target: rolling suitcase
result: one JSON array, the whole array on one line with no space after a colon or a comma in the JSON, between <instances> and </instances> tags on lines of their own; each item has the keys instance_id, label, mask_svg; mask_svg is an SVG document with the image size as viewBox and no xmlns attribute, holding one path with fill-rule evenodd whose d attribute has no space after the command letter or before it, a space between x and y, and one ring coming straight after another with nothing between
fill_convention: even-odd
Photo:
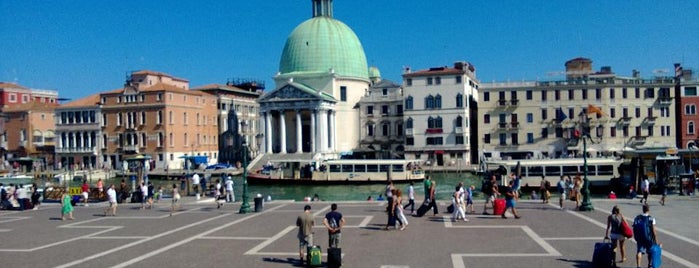
<instances>
[{"instance_id":1,"label":"rolling suitcase","mask_svg":"<svg viewBox=\"0 0 699 268\"><path fill-rule=\"evenodd\" d=\"M307 248L307 267L318 267L322 265L322 253L320 248L318 245L314 245Z\"/></svg>"},{"instance_id":2,"label":"rolling suitcase","mask_svg":"<svg viewBox=\"0 0 699 268\"><path fill-rule=\"evenodd\" d=\"M493 207L494 215L504 215L506 206L505 205L505 199L495 199Z\"/></svg>"},{"instance_id":3,"label":"rolling suitcase","mask_svg":"<svg viewBox=\"0 0 699 268\"><path fill-rule=\"evenodd\" d=\"M609 239L605 238L602 242L595 243L592 261L592 267L601 268L612 267L614 262L614 258L612 245Z\"/></svg>"},{"instance_id":4,"label":"rolling suitcase","mask_svg":"<svg viewBox=\"0 0 699 268\"><path fill-rule=\"evenodd\" d=\"M453 213L454 211L454 205L452 204L447 207L447 212L449 213Z\"/></svg>"},{"instance_id":5,"label":"rolling suitcase","mask_svg":"<svg viewBox=\"0 0 699 268\"><path fill-rule=\"evenodd\" d=\"M654 244L649 248L648 252L650 260L650 264L649 267L657 268L661 267L662 261L661 257L662 253L662 249L658 244Z\"/></svg>"},{"instance_id":6,"label":"rolling suitcase","mask_svg":"<svg viewBox=\"0 0 699 268\"><path fill-rule=\"evenodd\" d=\"M327 267L330 268L334 268L341 267L342 263L341 258L341 249L339 248L328 248L327 251L328 252L327 259Z\"/></svg>"},{"instance_id":7,"label":"rolling suitcase","mask_svg":"<svg viewBox=\"0 0 699 268\"><path fill-rule=\"evenodd\" d=\"M416 217L421 217L425 215L430 208L430 206L429 202L425 202L418 208L417 212Z\"/></svg>"}]
</instances>

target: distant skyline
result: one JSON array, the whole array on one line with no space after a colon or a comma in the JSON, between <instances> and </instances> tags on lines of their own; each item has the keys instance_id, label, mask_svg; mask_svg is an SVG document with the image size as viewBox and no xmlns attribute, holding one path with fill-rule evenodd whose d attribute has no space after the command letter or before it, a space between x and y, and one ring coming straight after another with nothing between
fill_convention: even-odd
<instances>
[{"instance_id":1,"label":"distant skyline","mask_svg":"<svg viewBox=\"0 0 699 268\"><path fill-rule=\"evenodd\" d=\"M413 70L452 65L456 61L468 61L476 67L477 78L482 82L561 80L565 61L579 56L592 59L594 71L609 65L617 75L630 76L633 69L639 70L642 77L672 74L673 63L681 63L685 69L699 69L699 1L433 1L415 0L393 1L334 0L334 17L353 29L362 43L370 66L379 67L383 78L401 84L403 67L409 66ZM279 71L279 60L287 37L295 27L311 17L311 0L238 1L34 1L0 1L0 37L0 81L13 82L31 88L57 90L62 98L76 99L123 86L126 76L135 70L154 70L189 80L191 88L212 83L224 84L230 78L264 79L267 92L274 89L273 76Z\"/></svg>"}]
</instances>

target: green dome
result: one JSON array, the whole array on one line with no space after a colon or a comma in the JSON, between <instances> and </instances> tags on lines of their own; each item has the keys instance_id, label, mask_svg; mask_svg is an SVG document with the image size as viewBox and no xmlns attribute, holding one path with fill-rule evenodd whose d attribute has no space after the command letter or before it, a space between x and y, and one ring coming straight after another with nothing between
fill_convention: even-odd
<instances>
[{"instance_id":1,"label":"green dome","mask_svg":"<svg viewBox=\"0 0 699 268\"><path fill-rule=\"evenodd\" d=\"M287 39L281 58L279 70L281 74L296 73L308 73L327 72L332 68L337 75L352 77L368 80L368 66L363 48L356 34L345 24L330 17L319 16L310 19L297 26Z\"/></svg>"}]
</instances>

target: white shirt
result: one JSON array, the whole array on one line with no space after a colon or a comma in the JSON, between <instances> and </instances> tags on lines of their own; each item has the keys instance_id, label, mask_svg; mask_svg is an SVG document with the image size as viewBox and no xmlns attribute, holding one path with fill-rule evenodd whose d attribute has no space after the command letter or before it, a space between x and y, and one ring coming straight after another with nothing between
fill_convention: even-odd
<instances>
[{"instance_id":1,"label":"white shirt","mask_svg":"<svg viewBox=\"0 0 699 268\"><path fill-rule=\"evenodd\" d=\"M117 196L116 191L112 188L111 188L107 190L108 201L111 202L116 203L117 201Z\"/></svg>"},{"instance_id":2,"label":"white shirt","mask_svg":"<svg viewBox=\"0 0 699 268\"><path fill-rule=\"evenodd\" d=\"M144 198L147 197L148 197L148 187L144 185L142 186L140 187L142 188L140 188Z\"/></svg>"},{"instance_id":3,"label":"white shirt","mask_svg":"<svg viewBox=\"0 0 699 268\"><path fill-rule=\"evenodd\" d=\"M414 194L414 189L412 185L411 184L408 188L408 195L410 200L415 199Z\"/></svg>"},{"instance_id":4,"label":"white shirt","mask_svg":"<svg viewBox=\"0 0 699 268\"><path fill-rule=\"evenodd\" d=\"M648 179L645 179L642 183L642 190L644 191L648 191L649 187L649 183L650 184Z\"/></svg>"},{"instance_id":5,"label":"white shirt","mask_svg":"<svg viewBox=\"0 0 699 268\"><path fill-rule=\"evenodd\" d=\"M233 181L231 179L227 179L229 180L226 180L225 184L226 186L226 190L230 192L233 191Z\"/></svg>"},{"instance_id":6,"label":"white shirt","mask_svg":"<svg viewBox=\"0 0 699 268\"><path fill-rule=\"evenodd\" d=\"M194 185L198 185L200 182L200 178L198 174L194 174L192 177L192 182Z\"/></svg>"}]
</instances>

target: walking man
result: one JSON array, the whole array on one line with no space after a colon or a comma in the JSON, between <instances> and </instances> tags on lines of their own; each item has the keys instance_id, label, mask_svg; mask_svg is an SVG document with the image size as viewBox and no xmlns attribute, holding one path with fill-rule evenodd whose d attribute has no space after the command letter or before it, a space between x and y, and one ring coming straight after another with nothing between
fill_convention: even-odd
<instances>
[{"instance_id":1,"label":"walking man","mask_svg":"<svg viewBox=\"0 0 699 268\"><path fill-rule=\"evenodd\" d=\"M515 208L516 203L517 199L517 191L515 187L514 186L514 181L510 180L508 187L507 186L505 195L506 203L506 209L510 207L512 213L516 219L519 219L520 217L517 212ZM501 217L506 219L505 213L504 212L501 216Z\"/></svg>"},{"instance_id":2,"label":"walking man","mask_svg":"<svg viewBox=\"0 0 699 268\"><path fill-rule=\"evenodd\" d=\"M648 200L649 190L650 184L647 176L644 176L644 179L641 184L641 188L643 196L640 201L640 203L647 204Z\"/></svg>"},{"instance_id":3,"label":"walking man","mask_svg":"<svg viewBox=\"0 0 699 268\"><path fill-rule=\"evenodd\" d=\"M192 177L192 188L196 196L196 200L198 200L200 199L200 195L198 187L199 187L200 181L200 177L199 175L195 173Z\"/></svg>"},{"instance_id":4,"label":"walking man","mask_svg":"<svg viewBox=\"0 0 699 268\"><path fill-rule=\"evenodd\" d=\"M226 198L227 202L234 202L235 200L233 190L234 183L233 185L232 177L229 175L228 175L225 183L226 191Z\"/></svg>"},{"instance_id":5,"label":"walking man","mask_svg":"<svg viewBox=\"0 0 699 268\"><path fill-rule=\"evenodd\" d=\"M111 184L109 188L106 193L108 198L109 206L105 211L105 216L107 216L111 214L111 216L116 216L117 200L117 195L114 184Z\"/></svg>"},{"instance_id":6,"label":"walking man","mask_svg":"<svg viewBox=\"0 0 699 268\"><path fill-rule=\"evenodd\" d=\"M662 245L659 243L655 229L656 222L655 218L650 216L649 210L649 206L645 203L642 208L643 213L637 216L634 220L633 226L634 232L634 238L636 241L637 246L637 250L636 261L637 267L641 267L641 260L643 254L649 254L649 263L648 267L651 267L652 260L651 255L649 251L654 244ZM637 230L643 231L637 234Z\"/></svg>"},{"instance_id":7,"label":"walking man","mask_svg":"<svg viewBox=\"0 0 699 268\"><path fill-rule=\"evenodd\" d=\"M90 190L87 180L84 180L82 186L81 184L81 188L84 204L84 206L87 207L88 205L89 190Z\"/></svg>"},{"instance_id":8,"label":"walking man","mask_svg":"<svg viewBox=\"0 0 699 268\"><path fill-rule=\"evenodd\" d=\"M564 201L566 198L566 183L564 179L564 176L562 176L561 175L560 180L557 184L557 188L559 195L559 204L561 209L564 209Z\"/></svg>"},{"instance_id":9,"label":"walking man","mask_svg":"<svg viewBox=\"0 0 699 268\"><path fill-rule=\"evenodd\" d=\"M411 208L411 215L414 214L414 208L415 204L414 200L415 198L414 191L413 182L410 182L410 184L408 187L409 203L404 206L403 209L405 209L410 206Z\"/></svg>"},{"instance_id":10,"label":"walking man","mask_svg":"<svg viewBox=\"0 0 699 268\"><path fill-rule=\"evenodd\" d=\"M313 245L313 232L312 230L314 223L313 215L311 213L311 205L305 205L303 213L297 217L296 224L299 228L297 236L299 240L299 251L300 261L302 265L304 262L304 253L306 248Z\"/></svg>"},{"instance_id":11,"label":"walking man","mask_svg":"<svg viewBox=\"0 0 699 268\"><path fill-rule=\"evenodd\" d=\"M323 223L328 231L329 241L328 239L329 248L340 248L339 244L341 239L341 229L344 225L345 221L341 213L337 211L337 204L333 203L331 206L331 211L326 214Z\"/></svg>"},{"instance_id":12,"label":"walking man","mask_svg":"<svg viewBox=\"0 0 699 268\"><path fill-rule=\"evenodd\" d=\"M436 203L436 181L430 179L431 182L429 194L430 206L432 207L434 215L436 216L438 213L438 207Z\"/></svg>"},{"instance_id":13,"label":"walking man","mask_svg":"<svg viewBox=\"0 0 699 268\"><path fill-rule=\"evenodd\" d=\"M484 184L483 187L483 191L486 197L486 199L484 205L483 215L488 215L487 208L488 204L490 204L494 209L494 204L496 197L498 193L498 189L497 184L496 175L492 175L491 179Z\"/></svg>"}]
</instances>

